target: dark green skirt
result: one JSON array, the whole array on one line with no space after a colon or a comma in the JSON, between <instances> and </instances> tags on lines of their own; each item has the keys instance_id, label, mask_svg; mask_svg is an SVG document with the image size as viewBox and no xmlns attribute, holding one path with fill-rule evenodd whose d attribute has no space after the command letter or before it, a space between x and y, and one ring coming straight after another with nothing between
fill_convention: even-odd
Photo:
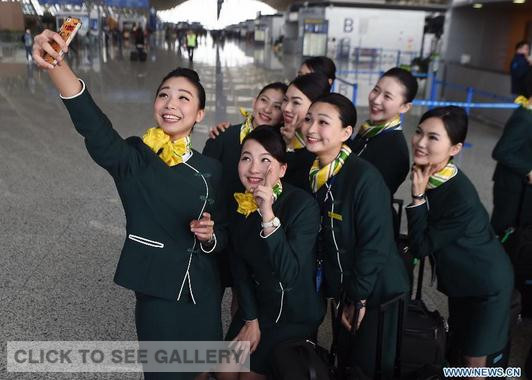
<instances>
[{"instance_id":1,"label":"dark green skirt","mask_svg":"<svg viewBox=\"0 0 532 380\"><path fill-rule=\"evenodd\" d=\"M222 340L221 308L219 295L215 294L209 300L205 300L194 305L190 299L185 293L180 301L175 301L149 296L136 292L136 299L135 318L138 341L218 341ZM145 380L160 380L164 379L181 380L193 379L199 374L195 373L152 373L144 372Z\"/></svg>"},{"instance_id":2,"label":"dark green skirt","mask_svg":"<svg viewBox=\"0 0 532 380\"><path fill-rule=\"evenodd\" d=\"M511 297L513 289L509 288L501 291L497 294L485 297L449 297L449 326L452 333L453 341L453 346L458 348L462 354L466 356L477 357L486 356L498 352L504 348L508 340L510 315Z\"/></svg>"}]
</instances>

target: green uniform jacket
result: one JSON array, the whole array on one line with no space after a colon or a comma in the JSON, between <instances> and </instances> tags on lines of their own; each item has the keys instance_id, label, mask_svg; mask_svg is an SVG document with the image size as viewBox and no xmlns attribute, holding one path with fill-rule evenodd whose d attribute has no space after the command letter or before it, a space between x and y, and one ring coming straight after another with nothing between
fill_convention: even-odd
<instances>
[{"instance_id":1,"label":"green uniform jacket","mask_svg":"<svg viewBox=\"0 0 532 380\"><path fill-rule=\"evenodd\" d=\"M312 194L309 178L309 173L316 156L303 147L292 152L287 152L287 170L283 180Z\"/></svg>"},{"instance_id":2,"label":"green uniform jacket","mask_svg":"<svg viewBox=\"0 0 532 380\"><path fill-rule=\"evenodd\" d=\"M408 289L408 277L403 263L398 253L393 233L389 192L379 172L370 163L351 154L337 175L329 180L330 192L325 184L316 195L322 211L322 240L324 257L325 279L328 296L339 297L342 287L352 301L367 300L368 306L377 305Z\"/></svg>"},{"instance_id":3,"label":"green uniform jacket","mask_svg":"<svg viewBox=\"0 0 532 380\"><path fill-rule=\"evenodd\" d=\"M408 220L409 246L413 254L417 257L432 256L438 278L438 289L450 297L480 297L493 295L512 286L513 274L510 260L497 239L489 223L488 215L480 200L474 187L467 177L459 170L458 174L436 189L426 190L427 202L419 206L406 208Z\"/></svg>"},{"instance_id":4,"label":"green uniform jacket","mask_svg":"<svg viewBox=\"0 0 532 380\"><path fill-rule=\"evenodd\" d=\"M222 165L222 186L225 199L228 206L233 203L228 200L233 199L234 192L242 192L244 188L239 178L238 167L241 151L240 136L241 124L231 126L222 133L221 133L214 139L208 139L203 150L203 154L219 161Z\"/></svg>"},{"instance_id":5,"label":"green uniform jacket","mask_svg":"<svg viewBox=\"0 0 532 380\"><path fill-rule=\"evenodd\" d=\"M377 168L383 177L392 197L406 178L410 170L409 152L407 144L402 130L392 130L382 132L373 138L367 139L357 135L353 140L349 140L348 143L354 154L364 159L369 162Z\"/></svg>"},{"instance_id":6,"label":"green uniform jacket","mask_svg":"<svg viewBox=\"0 0 532 380\"><path fill-rule=\"evenodd\" d=\"M241 312L245 320L259 319L260 323L264 325L287 322L292 323L320 323L324 313L324 306L315 285L316 253L316 242L320 225L319 209L314 199L303 191L288 184L283 184L283 192L273 205L273 212L281 220L281 226L266 238L260 236L262 218L257 211L246 217L240 213L235 223L231 225L231 232L235 245L235 251L231 256L231 264ZM235 200L234 207L238 207Z\"/></svg>"},{"instance_id":7,"label":"green uniform jacket","mask_svg":"<svg viewBox=\"0 0 532 380\"><path fill-rule=\"evenodd\" d=\"M203 150L203 154L220 162L222 166L222 178L220 191L223 196L225 211L229 222L235 217L236 209L232 207L234 200L234 192L244 192L244 187L241 183L238 172L238 167L241 150L240 136L241 124L229 126L230 127L214 139L208 139ZM227 287L232 286L233 282L229 265L229 252L232 248L232 243L230 238L226 245L226 249L218 254L218 258L222 284L223 287Z\"/></svg>"},{"instance_id":8,"label":"green uniform jacket","mask_svg":"<svg viewBox=\"0 0 532 380\"><path fill-rule=\"evenodd\" d=\"M492 223L497 233L501 234L508 227L516 225L520 210L520 204L525 185L528 181L527 176L532 168L532 111L521 107L513 112L504 129L503 134L492 152L492 157L498 162L493 176L494 184L494 208L492 218ZM528 212L529 220L522 220L523 225L532 220L532 212Z\"/></svg>"},{"instance_id":9,"label":"green uniform jacket","mask_svg":"<svg viewBox=\"0 0 532 380\"><path fill-rule=\"evenodd\" d=\"M81 95L64 101L76 129L84 137L87 150L96 163L106 169L114 180L125 211L126 221L126 237L114 279L117 284L145 294L168 299L182 299L183 294L188 294L194 302L211 302L213 296L219 301L219 277L214 254L205 252L190 230L189 222L199 218L203 210L209 212L215 221L217 242L213 251L221 250L227 238L227 233L217 214L215 205L219 204L216 189L220 189L221 171L219 163L196 152L184 163L169 168L139 137L131 137L125 140L113 129L111 123L94 102L86 89Z\"/></svg>"}]
</instances>

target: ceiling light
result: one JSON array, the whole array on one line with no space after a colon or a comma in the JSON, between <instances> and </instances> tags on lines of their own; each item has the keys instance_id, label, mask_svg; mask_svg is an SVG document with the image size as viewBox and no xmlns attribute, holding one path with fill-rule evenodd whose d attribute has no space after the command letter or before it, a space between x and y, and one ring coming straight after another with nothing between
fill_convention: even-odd
<instances>
[{"instance_id":1,"label":"ceiling light","mask_svg":"<svg viewBox=\"0 0 532 380\"><path fill-rule=\"evenodd\" d=\"M483 6L483 4L478 3L474 3L476 4L473 4L473 8L478 9L482 8Z\"/></svg>"},{"instance_id":2,"label":"ceiling light","mask_svg":"<svg viewBox=\"0 0 532 380\"><path fill-rule=\"evenodd\" d=\"M525 0L513 0L513 3L516 4L523 4L527 1Z\"/></svg>"}]
</instances>

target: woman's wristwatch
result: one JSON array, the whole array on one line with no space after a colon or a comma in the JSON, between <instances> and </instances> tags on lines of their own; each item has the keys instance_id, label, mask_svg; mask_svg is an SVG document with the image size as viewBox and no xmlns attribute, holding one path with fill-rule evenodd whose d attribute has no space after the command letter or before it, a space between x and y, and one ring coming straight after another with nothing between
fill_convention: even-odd
<instances>
[{"instance_id":1,"label":"woman's wristwatch","mask_svg":"<svg viewBox=\"0 0 532 380\"><path fill-rule=\"evenodd\" d=\"M281 223L278 217L274 217L271 221L267 222L261 222L261 226L263 229L266 228L272 228L270 227L276 228L280 226L281 224Z\"/></svg>"},{"instance_id":2,"label":"woman's wristwatch","mask_svg":"<svg viewBox=\"0 0 532 380\"><path fill-rule=\"evenodd\" d=\"M424 200L425 198L425 193L422 193L417 195L415 194L411 194L412 198L415 200Z\"/></svg>"}]
</instances>

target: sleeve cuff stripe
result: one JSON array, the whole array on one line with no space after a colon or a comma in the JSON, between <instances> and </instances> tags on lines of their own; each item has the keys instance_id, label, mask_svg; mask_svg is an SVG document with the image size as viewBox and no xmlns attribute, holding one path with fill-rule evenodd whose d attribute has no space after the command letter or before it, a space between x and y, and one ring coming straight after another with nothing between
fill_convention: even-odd
<instances>
[{"instance_id":1,"label":"sleeve cuff stripe","mask_svg":"<svg viewBox=\"0 0 532 380\"><path fill-rule=\"evenodd\" d=\"M59 95L61 99L66 100L73 99L79 96L84 92L86 87L84 82L83 80L78 78L78 79L81 83L82 84L82 88L80 92L72 96L64 96L60 94Z\"/></svg>"}]
</instances>

